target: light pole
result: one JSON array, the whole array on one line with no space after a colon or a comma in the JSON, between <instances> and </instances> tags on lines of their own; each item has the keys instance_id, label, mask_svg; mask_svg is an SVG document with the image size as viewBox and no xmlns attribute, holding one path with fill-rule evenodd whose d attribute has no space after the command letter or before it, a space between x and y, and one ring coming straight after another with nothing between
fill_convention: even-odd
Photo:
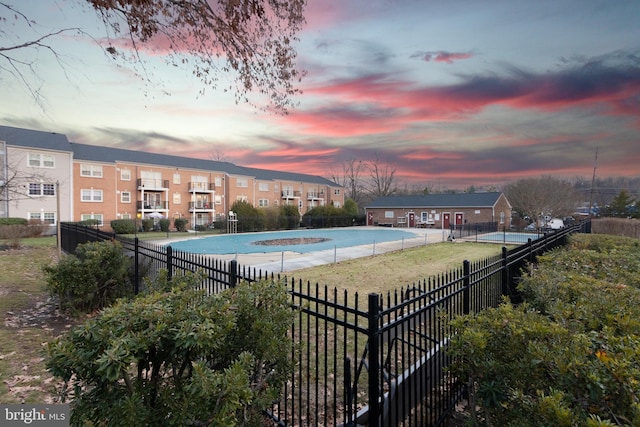
<instances>
[{"instance_id":1,"label":"light pole","mask_svg":"<svg viewBox=\"0 0 640 427\"><path fill-rule=\"evenodd\" d=\"M61 229L60 220L61 222L60 213L60 184L58 179L56 182L56 190L55 188L56 196L56 227L57 245L57 249L58 259L61 260Z\"/></svg>"}]
</instances>

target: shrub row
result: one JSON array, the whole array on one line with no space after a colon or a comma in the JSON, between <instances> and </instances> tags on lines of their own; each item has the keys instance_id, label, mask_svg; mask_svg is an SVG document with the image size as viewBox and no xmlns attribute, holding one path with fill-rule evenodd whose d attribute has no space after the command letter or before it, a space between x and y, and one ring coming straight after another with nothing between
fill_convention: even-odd
<instances>
[{"instance_id":1,"label":"shrub row","mask_svg":"<svg viewBox=\"0 0 640 427\"><path fill-rule=\"evenodd\" d=\"M149 426L170 425L261 426L261 412L277 400L290 371L291 340L287 335L293 314L285 287L275 282L243 283L218 295L207 295L194 289L202 279L198 275L176 276L169 282L164 273L150 287L152 291L133 300L121 300L91 320L48 345L46 362L49 370L65 382L59 394L72 397L71 425L145 425Z\"/></svg>"},{"instance_id":2,"label":"shrub row","mask_svg":"<svg viewBox=\"0 0 640 427\"><path fill-rule=\"evenodd\" d=\"M640 426L640 274L640 244L639 240L593 235L572 236L570 246L543 255L518 286L525 302L517 307L506 302L498 308L458 318L452 322L455 332L452 339L451 352L455 359L450 372L467 382L469 392L469 424L474 425L563 426Z\"/></svg>"}]
</instances>

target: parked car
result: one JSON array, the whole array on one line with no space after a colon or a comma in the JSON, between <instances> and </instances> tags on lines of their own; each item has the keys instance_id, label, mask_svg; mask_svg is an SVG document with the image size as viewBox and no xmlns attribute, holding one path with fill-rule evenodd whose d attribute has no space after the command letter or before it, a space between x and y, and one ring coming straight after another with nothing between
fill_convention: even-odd
<instances>
[{"instance_id":1,"label":"parked car","mask_svg":"<svg viewBox=\"0 0 640 427\"><path fill-rule=\"evenodd\" d=\"M536 231L537 229L537 224L534 222L533 222L529 224L523 229L526 231Z\"/></svg>"}]
</instances>

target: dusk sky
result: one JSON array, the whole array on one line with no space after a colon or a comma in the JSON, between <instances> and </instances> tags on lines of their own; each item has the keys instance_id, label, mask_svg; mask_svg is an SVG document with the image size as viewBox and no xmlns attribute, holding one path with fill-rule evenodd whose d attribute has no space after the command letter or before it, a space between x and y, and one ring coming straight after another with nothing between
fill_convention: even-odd
<instances>
[{"instance_id":1,"label":"dusk sky","mask_svg":"<svg viewBox=\"0 0 640 427\"><path fill-rule=\"evenodd\" d=\"M244 166L306 173L328 177L347 160L372 160L377 157L394 167L400 184L458 187L499 185L530 176L592 177L595 151L598 147L598 176L640 176L640 0L540 0L534 1L498 0L309 0L306 12L307 23L298 44L299 65L309 73L299 86L303 93L295 98L299 105L287 115L269 114L247 105L236 105L231 96L209 89L201 96L202 83L183 70L164 65L162 58L149 57L148 68L155 85L146 84L125 67L118 67L89 37L61 36L50 42L62 56L63 68L46 50L36 53L34 67L41 78L42 107L6 69L0 69L0 124L66 134L72 142L212 159L219 158ZM33 34L77 26L100 39L106 31L96 14L75 0L8 0L37 23L32 29L0 23L0 47L33 38Z\"/></svg>"}]
</instances>

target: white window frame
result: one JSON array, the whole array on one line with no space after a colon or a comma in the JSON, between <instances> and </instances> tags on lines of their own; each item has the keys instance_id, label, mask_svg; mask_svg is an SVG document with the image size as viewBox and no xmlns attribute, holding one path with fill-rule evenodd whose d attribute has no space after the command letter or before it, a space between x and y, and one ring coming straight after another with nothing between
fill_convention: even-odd
<instances>
[{"instance_id":1,"label":"white window frame","mask_svg":"<svg viewBox=\"0 0 640 427\"><path fill-rule=\"evenodd\" d=\"M29 212L28 215L29 220L37 220L41 221L45 224L50 225L56 225L56 213L54 212L46 212L43 211L39 212Z\"/></svg>"},{"instance_id":2,"label":"white window frame","mask_svg":"<svg viewBox=\"0 0 640 427\"><path fill-rule=\"evenodd\" d=\"M385 211L384 214L384 218L390 219L395 217L394 211Z\"/></svg>"},{"instance_id":3,"label":"white window frame","mask_svg":"<svg viewBox=\"0 0 640 427\"><path fill-rule=\"evenodd\" d=\"M241 188L248 188L248 179L246 178L237 178L236 183L236 187Z\"/></svg>"},{"instance_id":4,"label":"white window frame","mask_svg":"<svg viewBox=\"0 0 640 427\"><path fill-rule=\"evenodd\" d=\"M129 169L121 169L120 174L120 179L123 181L130 181L131 179L131 170Z\"/></svg>"},{"instance_id":5,"label":"white window frame","mask_svg":"<svg viewBox=\"0 0 640 427\"><path fill-rule=\"evenodd\" d=\"M334 195L339 195L341 194L340 189L334 189Z\"/></svg>"},{"instance_id":6,"label":"white window frame","mask_svg":"<svg viewBox=\"0 0 640 427\"><path fill-rule=\"evenodd\" d=\"M173 204L181 204L181 193L174 193L173 196Z\"/></svg>"},{"instance_id":7,"label":"white window frame","mask_svg":"<svg viewBox=\"0 0 640 427\"><path fill-rule=\"evenodd\" d=\"M48 168L50 169L55 168L55 156L50 154L38 153L28 153L28 158L27 162L28 166L32 167L43 168Z\"/></svg>"},{"instance_id":8,"label":"white window frame","mask_svg":"<svg viewBox=\"0 0 640 427\"><path fill-rule=\"evenodd\" d=\"M120 199L121 203L131 203L131 192L127 191L123 191L122 190Z\"/></svg>"},{"instance_id":9,"label":"white window frame","mask_svg":"<svg viewBox=\"0 0 640 427\"><path fill-rule=\"evenodd\" d=\"M173 184L181 184L181 175L178 173L174 173L173 176Z\"/></svg>"},{"instance_id":10,"label":"white window frame","mask_svg":"<svg viewBox=\"0 0 640 427\"><path fill-rule=\"evenodd\" d=\"M269 200L267 199L259 199L258 202L258 206L261 207L268 207L269 205Z\"/></svg>"},{"instance_id":11,"label":"white window frame","mask_svg":"<svg viewBox=\"0 0 640 427\"><path fill-rule=\"evenodd\" d=\"M82 177L101 178L103 177L103 166L94 164L82 163L80 166L80 174Z\"/></svg>"},{"instance_id":12,"label":"white window frame","mask_svg":"<svg viewBox=\"0 0 640 427\"><path fill-rule=\"evenodd\" d=\"M268 192L269 190L269 183L261 182L260 182L258 186L258 190L261 192Z\"/></svg>"},{"instance_id":13,"label":"white window frame","mask_svg":"<svg viewBox=\"0 0 640 427\"><path fill-rule=\"evenodd\" d=\"M89 202L96 203L103 202L103 190L99 190L95 189L91 188L93 189L81 189L81 201L84 202ZM87 196L89 197L84 197Z\"/></svg>"},{"instance_id":14,"label":"white window frame","mask_svg":"<svg viewBox=\"0 0 640 427\"><path fill-rule=\"evenodd\" d=\"M49 183L29 183L29 191L28 189L29 196L46 197L54 197L56 194L56 188L55 184Z\"/></svg>"}]
</instances>

